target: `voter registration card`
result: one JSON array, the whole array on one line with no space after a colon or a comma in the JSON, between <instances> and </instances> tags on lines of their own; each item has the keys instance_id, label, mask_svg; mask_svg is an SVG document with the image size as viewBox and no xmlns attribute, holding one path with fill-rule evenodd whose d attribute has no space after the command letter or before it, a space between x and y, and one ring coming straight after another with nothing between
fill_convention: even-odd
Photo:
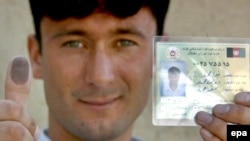
<instances>
[{"instance_id":1,"label":"voter registration card","mask_svg":"<svg viewBox=\"0 0 250 141\"><path fill-rule=\"evenodd\" d=\"M211 113L212 108L217 104L229 103L233 103L234 95L239 92L250 90L249 59L249 47L250 39L220 38L209 38L187 37L170 37L156 36L154 42L154 53L153 58L154 62L153 73L154 71L153 80L153 125L186 126L195 126L194 118L195 114L200 111L205 111Z\"/></svg>"}]
</instances>

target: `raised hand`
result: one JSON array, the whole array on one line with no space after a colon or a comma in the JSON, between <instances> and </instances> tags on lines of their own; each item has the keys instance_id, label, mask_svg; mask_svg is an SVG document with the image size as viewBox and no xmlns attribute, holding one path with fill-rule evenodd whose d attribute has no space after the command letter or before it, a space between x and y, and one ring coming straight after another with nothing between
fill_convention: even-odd
<instances>
[{"instance_id":1,"label":"raised hand","mask_svg":"<svg viewBox=\"0 0 250 141\"><path fill-rule=\"evenodd\" d=\"M213 109L212 115L204 112L199 112L196 116L195 120L201 127L200 133L202 137L205 141L226 141L227 131L227 125L228 123L241 124L245 124L250 125L250 93L248 92L241 92L235 96L235 104L224 104L216 105Z\"/></svg>"},{"instance_id":2,"label":"raised hand","mask_svg":"<svg viewBox=\"0 0 250 141\"><path fill-rule=\"evenodd\" d=\"M28 115L27 106L27 100L29 95L30 89L30 83L31 79L29 63L24 57L15 57L10 63L7 71L5 83L5 99L0 101L0 139L6 141L33 141L37 139L39 135L39 131L33 119Z\"/></svg>"}]
</instances>

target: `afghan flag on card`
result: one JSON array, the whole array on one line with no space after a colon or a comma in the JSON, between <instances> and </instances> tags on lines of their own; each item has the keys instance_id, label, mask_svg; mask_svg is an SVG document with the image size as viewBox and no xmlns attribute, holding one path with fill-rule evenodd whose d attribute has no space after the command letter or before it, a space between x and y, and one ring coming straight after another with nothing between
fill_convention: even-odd
<instances>
[{"instance_id":1,"label":"afghan flag on card","mask_svg":"<svg viewBox=\"0 0 250 141\"><path fill-rule=\"evenodd\" d=\"M227 48L227 57L230 58L245 58L246 54L245 56L246 51L245 53L245 48Z\"/></svg>"}]
</instances>

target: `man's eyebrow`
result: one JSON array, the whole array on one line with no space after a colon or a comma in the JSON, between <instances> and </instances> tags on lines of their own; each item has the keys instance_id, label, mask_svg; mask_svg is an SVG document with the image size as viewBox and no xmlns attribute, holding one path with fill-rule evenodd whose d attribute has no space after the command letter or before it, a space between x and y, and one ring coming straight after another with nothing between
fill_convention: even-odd
<instances>
[{"instance_id":1,"label":"man's eyebrow","mask_svg":"<svg viewBox=\"0 0 250 141\"><path fill-rule=\"evenodd\" d=\"M115 29L113 32L113 34L117 35L115 34L119 35L117 34L130 34L138 36L145 39L146 37L145 33L144 35L143 32L137 29L134 28L130 29L132 28L117 28L119 29Z\"/></svg>"},{"instance_id":2,"label":"man's eyebrow","mask_svg":"<svg viewBox=\"0 0 250 141\"><path fill-rule=\"evenodd\" d=\"M70 36L72 35L75 36L73 35L78 36L82 36L87 35L87 33L81 30L75 29L71 30L63 30L58 32L53 35L51 39L54 39L59 38L65 36Z\"/></svg>"},{"instance_id":3,"label":"man's eyebrow","mask_svg":"<svg viewBox=\"0 0 250 141\"><path fill-rule=\"evenodd\" d=\"M53 39L59 38L65 36L90 36L87 32L79 29L73 29L71 30L63 30L56 33L50 38ZM126 34L135 35L140 37L144 39L146 38L146 35L142 33L144 32L134 28L119 28L114 30L111 33L115 35L119 35Z\"/></svg>"}]
</instances>

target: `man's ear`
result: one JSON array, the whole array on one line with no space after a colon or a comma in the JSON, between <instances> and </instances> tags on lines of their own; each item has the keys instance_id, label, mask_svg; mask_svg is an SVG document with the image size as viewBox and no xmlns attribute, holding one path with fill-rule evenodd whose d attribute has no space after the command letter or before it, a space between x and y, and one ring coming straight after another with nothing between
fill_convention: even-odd
<instances>
[{"instance_id":1,"label":"man's ear","mask_svg":"<svg viewBox=\"0 0 250 141\"><path fill-rule=\"evenodd\" d=\"M43 78L42 73L42 55L40 51L39 50L39 44L36 37L34 36L36 35L30 35L28 38L28 46L27 44L29 56L32 68L34 78L38 78L39 79Z\"/></svg>"}]
</instances>

